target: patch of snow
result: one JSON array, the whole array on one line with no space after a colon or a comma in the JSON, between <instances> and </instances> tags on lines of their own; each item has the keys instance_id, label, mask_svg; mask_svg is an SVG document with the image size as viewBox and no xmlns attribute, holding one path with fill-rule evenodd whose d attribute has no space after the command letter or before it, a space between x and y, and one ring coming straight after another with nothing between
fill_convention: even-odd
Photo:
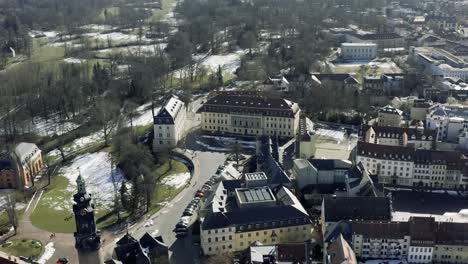
<instances>
[{"instance_id":1,"label":"patch of snow","mask_svg":"<svg viewBox=\"0 0 468 264\"><path fill-rule=\"evenodd\" d=\"M151 108L151 102L139 106L136 110L137 115L138 116L133 119L133 126L142 126L150 124L152 124L154 120ZM159 107L154 109L154 113L156 114L159 112L160 108ZM128 121L126 125L126 126L130 126L130 121Z\"/></svg>"},{"instance_id":2,"label":"patch of snow","mask_svg":"<svg viewBox=\"0 0 468 264\"><path fill-rule=\"evenodd\" d=\"M229 149L227 148L213 147L203 142L197 140L196 143L202 146L211 151L218 151L222 152L229 151Z\"/></svg>"},{"instance_id":3,"label":"patch of snow","mask_svg":"<svg viewBox=\"0 0 468 264\"><path fill-rule=\"evenodd\" d=\"M54 116L47 120L40 117L34 117L33 121L34 123L30 131L38 135L43 136L61 135L73 130L77 128L80 125L68 121L64 122L60 122L60 116Z\"/></svg>"},{"instance_id":4,"label":"patch of snow","mask_svg":"<svg viewBox=\"0 0 468 264\"><path fill-rule=\"evenodd\" d=\"M187 184L190 179L190 173L188 172L184 173L181 173L173 175L166 177L162 180L162 183L169 186L177 188L177 189L182 187L186 184Z\"/></svg>"},{"instance_id":5,"label":"patch of snow","mask_svg":"<svg viewBox=\"0 0 468 264\"><path fill-rule=\"evenodd\" d=\"M74 58L70 57L71 58L65 58L64 61L68 63L73 63L78 64L82 63L86 61L85 59Z\"/></svg>"},{"instance_id":6,"label":"patch of snow","mask_svg":"<svg viewBox=\"0 0 468 264\"><path fill-rule=\"evenodd\" d=\"M84 45L82 44L77 43L61 42L55 42L47 44L47 46L56 47L65 46L65 45L69 47L81 47Z\"/></svg>"},{"instance_id":7,"label":"patch of snow","mask_svg":"<svg viewBox=\"0 0 468 264\"><path fill-rule=\"evenodd\" d=\"M142 55L149 55L156 54L159 50L163 50L167 45L166 43L160 43L162 44L150 45L136 45L124 47L103 49L96 51L99 53L130 53L135 54L141 51Z\"/></svg>"},{"instance_id":8,"label":"patch of snow","mask_svg":"<svg viewBox=\"0 0 468 264\"><path fill-rule=\"evenodd\" d=\"M115 28L110 25L100 24L88 24L90 25L85 25L80 28L90 30L102 31L111 30Z\"/></svg>"},{"instance_id":9,"label":"patch of snow","mask_svg":"<svg viewBox=\"0 0 468 264\"><path fill-rule=\"evenodd\" d=\"M37 263L41 264L45 264L54 254L56 250L54 247L54 242L49 242L44 248L44 252L40 258L37 262Z\"/></svg>"},{"instance_id":10,"label":"patch of snow","mask_svg":"<svg viewBox=\"0 0 468 264\"><path fill-rule=\"evenodd\" d=\"M340 142L344 140L345 132L341 131L332 130L328 129L323 129L321 128L315 131L316 133L317 134L324 137L328 137L333 139L337 141L338 142Z\"/></svg>"},{"instance_id":11,"label":"patch of snow","mask_svg":"<svg viewBox=\"0 0 468 264\"><path fill-rule=\"evenodd\" d=\"M434 217L436 221L443 222L467 223L468 223L468 209L463 209L458 212L447 212L442 215L432 214L421 214L406 212L397 211L392 214L392 221L408 221L408 220L411 216L430 217Z\"/></svg>"},{"instance_id":12,"label":"patch of snow","mask_svg":"<svg viewBox=\"0 0 468 264\"><path fill-rule=\"evenodd\" d=\"M95 153L90 153L79 156L74 159L70 165L64 167L60 170L63 175L69 179L70 183L67 190L72 192L76 192L76 180L79 174L83 177L86 183L87 191L93 194L93 196L97 204L106 205L112 205L114 200L114 186L119 191L121 184L125 179L121 170L115 167L111 168L111 157L109 153L105 152L97 152Z\"/></svg>"},{"instance_id":13,"label":"patch of snow","mask_svg":"<svg viewBox=\"0 0 468 264\"><path fill-rule=\"evenodd\" d=\"M240 67L241 57L246 52L244 51L237 51L237 52L224 55L213 55L209 56L202 60L201 64L199 65L207 67L210 70L214 72L218 71L218 66L221 66L223 72L234 73L236 69Z\"/></svg>"}]
</instances>

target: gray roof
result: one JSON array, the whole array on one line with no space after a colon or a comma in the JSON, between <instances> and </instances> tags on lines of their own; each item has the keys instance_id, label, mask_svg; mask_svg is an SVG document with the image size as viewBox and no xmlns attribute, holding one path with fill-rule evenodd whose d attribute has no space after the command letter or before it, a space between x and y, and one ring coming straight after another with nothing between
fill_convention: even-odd
<instances>
[{"instance_id":1,"label":"gray roof","mask_svg":"<svg viewBox=\"0 0 468 264\"><path fill-rule=\"evenodd\" d=\"M35 144L31 143L21 142L23 143L20 143L15 147L14 152L17 157L22 160L24 160L27 156L32 154L39 150L39 149Z\"/></svg>"}]
</instances>

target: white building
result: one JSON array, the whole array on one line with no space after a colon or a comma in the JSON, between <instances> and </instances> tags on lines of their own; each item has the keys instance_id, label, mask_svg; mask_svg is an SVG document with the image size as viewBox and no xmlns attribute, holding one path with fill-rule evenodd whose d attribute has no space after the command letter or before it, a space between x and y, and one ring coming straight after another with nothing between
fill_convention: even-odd
<instances>
[{"instance_id":1,"label":"white building","mask_svg":"<svg viewBox=\"0 0 468 264\"><path fill-rule=\"evenodd\" d=\"M409 53L411 57L425 67L425 70L430 74L434 76L450 77L459 78L463 80L468 80L468 62L442 49L435 48L431 47L411 47Z\"/></svg>"},{"instance_id":2,"label":"white building","mask_svg":"<svg viewBox=\"0 0 468 264\"><path fill-rule=\"evenodd\" d=\"M377 57L377 44L371 43L342 43L341 46L341 55L343 59L348 60L371 60Z\"/></svg>"},{"instance_id":3,"label":"white building","mask_svg":"<svg viewBox=\"0 0 468 264\"><path fill-rule=\"evenodd\" d=\"M466 129L468 129L468 106L440 105L439 106L432 108L429 113L426 117L426 127L428 128L437 130L437 140L439 141L456 143L460 134Z\"/></svg>"},{"instance_id":4,"label":"white building","mask_svg":"<svg viewBox=\"0 0 468 264\"><path fill-rule=\"evenodd\" d=\"M257 136L265 135L270 136L276 135L282 137L294 137L299 133L300 110L298 104L285 99L275 98L266 98L257 92L236 91L234 92L220 92L208 100L198 111L201 115L201 130L212 133L246 135Z\"/></svg>"},{"instance_id":5,"label":"white building","mask_svg":"<svg viewBox=\"0 0 468 264\"><path fill-rule=\"evenodd\" d=\"M157 152L173 148L177 145L179 141L184 135L184 129L186 117L186 108L184 103L177 96L172 96L167 102L164 107L162 107L154 119L154 129L153 150Z\"/></svg>"},{"instance_id":6,"label":"white building","mask_svg":"<svg viewBox=\"0 0 468 264\"><path fill-rule=\"evenodd\" d=\"M356 163L361 162L368 171L373 174L378 176L379 182L384 184L408 186L417 186L435 188L468 188L468 174L465 172L468 165L468 160L460 152L452 151L439 151L420 149L415 149L411 147L397 146L390 146L358 142L356 156Z\"/></svg>"}]
</instances>

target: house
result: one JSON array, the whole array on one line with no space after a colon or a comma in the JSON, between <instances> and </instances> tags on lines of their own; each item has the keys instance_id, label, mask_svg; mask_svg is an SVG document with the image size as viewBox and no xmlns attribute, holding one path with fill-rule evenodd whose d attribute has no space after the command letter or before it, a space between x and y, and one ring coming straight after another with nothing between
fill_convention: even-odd
<instances>
[{"instance_id":1,"label":"house","mask_svg":"<svg viewBox=\"0 0 468 264\"><path fill-rule=\"evenodd\" d=\"M15 188L19 189L28 188L34 185L34 178L37 176L44 166L41 150L33 143L22 142L16 145L12 151L0 154L0 188Z\"/></svg>"},{"instance_id":2,"label":"house","mask_svg":"<svg viewBox=\"0 0 468 264\"><path fill-rule=\"evenodd\" d=\"M437 105L430 109L430 111L426 117L426 127L437 130L437 140L445 142L451 142L455 143L458 141L458 137L464 130L468 128L468 107L460 105Z\"/></svg>"},{"instance_id":3,"label":"house","mask_svg":"<svg viewBox=\"0 0 468 264\"><path fill-rule=\"evenodd\" d=\"M134 238L134 237L127 233L120 239L116 243L116 247L114 248L113 257L115 260L119 261L124 264L146 264L158 263L169 264L168 247L164 242L161 236L155 237L151 236L150 234L146 233L138 240Z\"/></svg>"},{"instance_id":4,"label":"house","mask_svg":"<svg viewBox=\"0 0 468 264\"><path fill-rule=\"evenodd\" d=\"M358 264L356 256L352 248L344 238L341 233L337 238L328 245L326 252L327 252L326 256L325 263L330 264Z\"/></svg>"},{"instance_id":5,"label":"house","mask_svg":"<svg viewBox=\"0 0 468 264\"><path fill-rule=\"evenodd\" d=\"M288 80L282 75L273 75L268 77L262 84L263 88L268 91L270 90L282 92L289 92L290 90L290 84Z\"/></svg>"},{"instance_id":6,"label":"house","mask_svg":"<svg viewBox=\"0 0 468 264\"><path fill-rule=\"evenodd\" d=\"M326 88L330 86L352 91L359 91L360 84L358 80L350 74L326 73L312 73L311 75L312 85L313 89L315 87Z\"/></svg>"},{"instance_id":7,"label":"house","mask_svg":"<svg viewBox=\"0 0 468 264\"><path fill-rule=\"evenodd\" d=\"M390 105L386 105L388 106L383 107L378 110L378 120L377 122L378 126L387 126L400 127L403 117L403 113L402 111L397 109Z\"/></svg>"},{"instance_id":8,"label":"house","mask_svg":"<svg viewBox=\"0 0 468 264\"><path fill-rule=\"evenodd\" d=\"M178 97L172 96L165 104L154 118L154 130L153 149L155 152L159 152L170 149L176 147L178 143L184 135L185 127L186 116L186 112L185 103L181 101Z\"/></svg>"},{"instance_id":9,"label":"house","mask_svg":"<svg viewBox=\"0 0 468 264\"><path fill-rule=\"evenodd\" d=\"M287 188L280 185L273 189L267 186L256 186L237 180L235 181L222 181L213 187L213 192L207 198L200 219L200 235L202 252L206 255L218 255L227 252L233 252L245 250L258 240L265 245L270 245L290 243L301 243L311 238L312 222L307 212L293 193Z\"/></svg>"},{"instance_id":10,"label":"house","mask_svg":"<svg viewBox=\"0 0 468 264\"><path fill-rule=\"evenodd\" d=\"M434 148L437 136L437 131L433 129L415 128L392 127L388 126L371 126L363 124L361 130L361 135L362 141L369 143L385 145L396 146L414 146L414 148L432 149Z\"/></svg>"},{"instance_id":11,"label":"house","mask_svg":"<svg viewBox=\"0 0 468 264\"><path fill-rule=\"evenodd\" d=\"M356 162L361 162L367 170L374 175L377 175L380 183L385 184L408 186L419 186L429 188L448 188L453 189L464 188L468 188L467 180L468 176L464 171L468 163L468 159L461 152L453 151L443 151L420 149L413 148L415 147L382 145L358 141L356 152Z\"/></svg>"},{"instance_id":12,"label":"house","mask_svg":"<svg viewBox=\"0 0 468 264\"><path fill-rule=\"evenodd\" d=\"M205 132L214 133L255 136L268 135L266 136L295 137L298 131L300 114L301 111L298 104L285 99L264 97L259 92L237 91L231 92L219 92L205 102L198 111L201 115L201 129Z\"/></svg>"},{"instance_id":13,"label":"house","mask_svg":"<svg viewBox=\"0 0 468 264\"><path fill-rule=\"evenodd\" d=\"M390 221L392 216L391 213L391 204L388 197L325 197L323 201L322 206L320 222L322 226L322 230L326 230L331 224L336 223L342 220L365 221Z\"/></svg>"},{"instance_id":14,"label":"house","mask_svg":"<svg viewBox=\"0 0 468 264\"><path fill-rule=\"evenodd\" d=\"M376 58L377 56L377 44L371 43L342 43L341 46L341 58L345 60L371 60Z\"/></svg>"}]
</instances>

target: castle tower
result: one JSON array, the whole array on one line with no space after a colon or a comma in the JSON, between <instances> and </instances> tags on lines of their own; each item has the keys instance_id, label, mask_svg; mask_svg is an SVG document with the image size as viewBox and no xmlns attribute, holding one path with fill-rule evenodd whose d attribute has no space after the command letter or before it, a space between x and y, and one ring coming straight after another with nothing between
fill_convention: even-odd
<instances>
[{"instance_id":1,"label":"castle tower","mask_svg":"<svg viewBox=\"0 0 468 264\"><path fill-rule=\"evenodd\" d=\"M74 203L73 208L73 212L75 216L76 224L76 232L74 232L75 242L75 246L78 250L85 251L94 251L99 249L101 241L100 240L100 232L96 229L95 212L94 214L95 206L92 199L91 194L86 192L86 184L80 173L76 181L77 185L77 193L73 195Z\"/></svg>"}]
</instances>

